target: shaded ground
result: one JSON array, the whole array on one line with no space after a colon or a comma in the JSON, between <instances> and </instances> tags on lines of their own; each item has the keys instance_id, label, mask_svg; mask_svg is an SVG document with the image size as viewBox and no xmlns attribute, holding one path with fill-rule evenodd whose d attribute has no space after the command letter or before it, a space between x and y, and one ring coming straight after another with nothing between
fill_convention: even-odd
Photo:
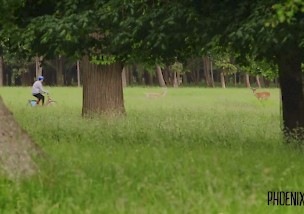
<instances>
[{"instance_id":1,"label":"shaded ground","mask_svg":"<svg viewBox=\"0 0 304 214\"><path fill-rule=\"evenodd\" d=\"M6 174L10 178L18 178L22 176L28 176L34 174L37 169L36 165L32 159L33 155L42 154L41 150L37 146L30 138L24 130L22 130L15 120L12 114L6 107L3 102L2 98L0 96L0 164L1 172Z\"/></svg>"}]
</instances>

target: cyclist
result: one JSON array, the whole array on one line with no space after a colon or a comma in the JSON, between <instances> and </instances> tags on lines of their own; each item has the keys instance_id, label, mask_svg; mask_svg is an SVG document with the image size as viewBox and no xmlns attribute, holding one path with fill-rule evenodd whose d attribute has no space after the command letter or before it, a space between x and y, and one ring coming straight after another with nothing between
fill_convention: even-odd
<instances>
[{"instance_id":1,"label":"cyclist","mask_svg":"<svg viewBox=\"0 0 304 214\"><path fill-rule=\"evenodd\" d=\"M44 93L48 94L48 91L44 90L42 84L42 83L44 79L44 77L43 76L39 76L33 85L32 90L32 95L38 99L37 101L37 105L39 105L39 104L42 99L42 105L44 105L44 96L41 94Z\"/></svg>"}]
</instances>

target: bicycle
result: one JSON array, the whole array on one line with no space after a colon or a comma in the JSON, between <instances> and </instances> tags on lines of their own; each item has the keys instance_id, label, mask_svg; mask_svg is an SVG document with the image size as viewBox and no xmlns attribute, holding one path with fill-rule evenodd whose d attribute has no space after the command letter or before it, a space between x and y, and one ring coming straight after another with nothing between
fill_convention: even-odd
<instances>
[{"instance_id":1,"label":"bicycle","mask_svg":"<svg viewBox=\"0 0 304 214\"><path fill-rule=\"evenodd\" d=\"M50 97L49 93L47 96L47 100L44 105L45 106L52 106L56 104L58 102L54 100ZM38 101L39 100L28 100L27 105L28 105L32 107L39 106Z\"/></svg>"}]
</instances>

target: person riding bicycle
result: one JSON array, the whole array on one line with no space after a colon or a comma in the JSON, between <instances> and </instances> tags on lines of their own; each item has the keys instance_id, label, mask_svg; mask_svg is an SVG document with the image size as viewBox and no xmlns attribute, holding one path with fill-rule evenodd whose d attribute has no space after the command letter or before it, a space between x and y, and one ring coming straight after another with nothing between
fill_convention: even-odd
<instances>
[{"instance_id":1,"label":"person riding bicycle","mask_svg":"<svg viewBox=\"0 0 304 214\"><path fill-rule=\"evenodd\" d=\"M44 79L44 77L43 76L39 76L37 80L33 85L32 90L32 95L38 99L37 104L38 106L41 99L42 101L42 105L44 105L44 96L41 94L44 93L48 94L48 91L47 91L43 89L42 83Z\"/></svg>"}]
</instances>

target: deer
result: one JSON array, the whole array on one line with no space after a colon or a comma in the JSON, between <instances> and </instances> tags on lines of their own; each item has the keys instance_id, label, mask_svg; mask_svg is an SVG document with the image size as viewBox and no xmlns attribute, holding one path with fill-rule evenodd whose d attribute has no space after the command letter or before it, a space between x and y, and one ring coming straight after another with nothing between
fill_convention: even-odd
<instances>
[{"instance_id":1,"label":"deer","mask_svg":"<svg viewBox=\"0 0 304 214\"><path fill-rule=\"evenodd\" d=\"M256 99L263 100L267 100L270 96L270 92L258 92L257 94L256 89L257 88L251 88L253 92L253 94L258 98Z\"/></svg>"},{"instance_id":2,"label":"deer","mask_svg":"<svg viewBox=\"0 0 304 214\"><path fill-rule=\"evenodd\" d=\"M167 92L167 88L165 88L167 87L163 88L163 91L158 93L154 92L150 93L146 93L146 97L149 98L155 98L162 97L166 96Z\"/></svg>"}]
</instances>

